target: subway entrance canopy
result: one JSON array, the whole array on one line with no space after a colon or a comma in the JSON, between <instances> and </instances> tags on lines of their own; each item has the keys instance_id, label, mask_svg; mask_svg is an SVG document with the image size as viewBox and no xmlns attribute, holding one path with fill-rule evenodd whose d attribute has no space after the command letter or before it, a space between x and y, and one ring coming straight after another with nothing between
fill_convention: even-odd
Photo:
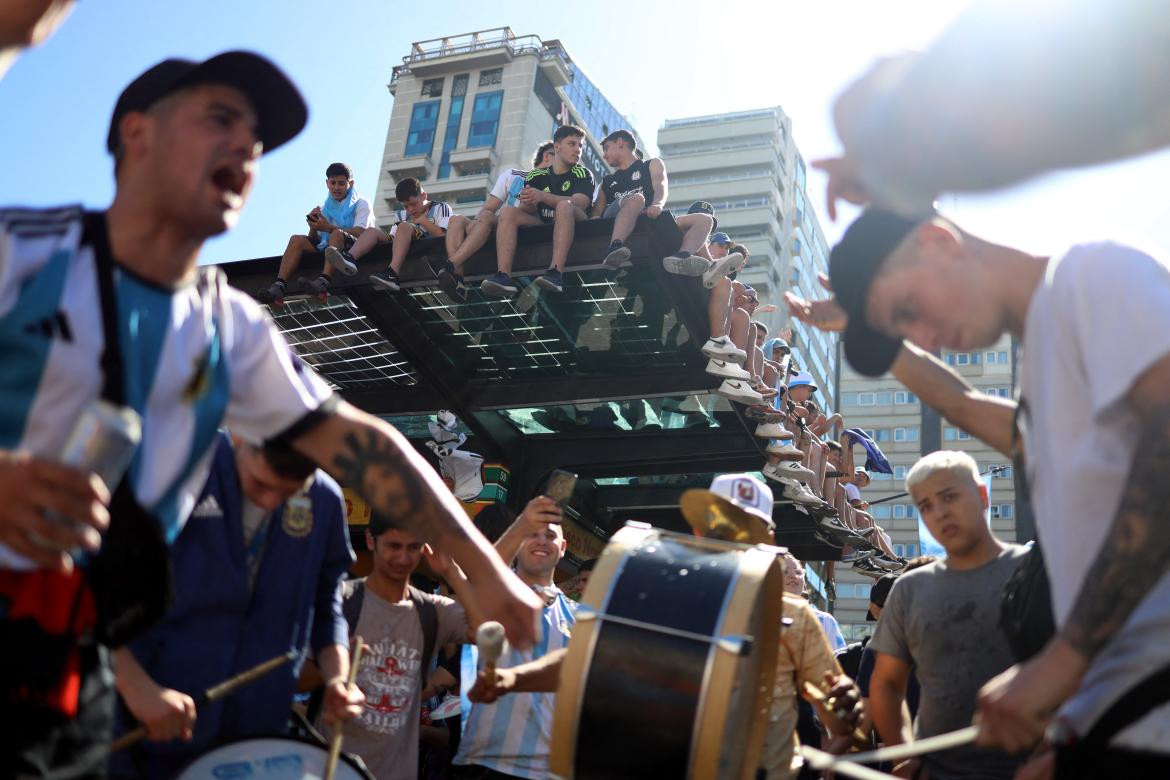
<instances>
[{"instance_id":1,"label":"subway entrance canopy","mask_svg":"<svg viewBox=\"0 0 1170 780\"><path fill-rule=\"evenodd\" d=\"M440 408L457 414L469 438L463 448L511 470L506 503L518 511L540 488L554 467L581 475L569 512L599 541L633 518L671 530L688 530L676 506L683 489L707 486L715 473L758 472L764 461L763 445L741 408L713 393L720 381L704 372L708 293L699 279L664 272L660 258L677 250L682 236L666 213L655 222L643 217L628 242L633 264L613 273L601 265L613 226L610 219L578 223L561 294L545 292L531 282L550 264L552 225L521 231L513 272L521 292L511 300L482 296L474 283L496 271L492 240L467 263L467 301L457 304L437 288L434 272L446 260L442 238L416 242L400 274L404 290L393 294L369 285L368 274L389 264L386 245L361 260L355 277L335 275L331 296L325 303L297 294L303 284L291 280L285 307L272 309L273 318L296 353L353 404L397 425L433 463L433 456L422 444L428 437L427 423ZM806 560L829 560L840 553L815 541L811 518L777 507L778 542ZM275 279L279 257L228 263L222 266L233 285L251 294ZM303 259L301 273L311 279L320 271L319 255Z\"/></svg>"}]
</instances>

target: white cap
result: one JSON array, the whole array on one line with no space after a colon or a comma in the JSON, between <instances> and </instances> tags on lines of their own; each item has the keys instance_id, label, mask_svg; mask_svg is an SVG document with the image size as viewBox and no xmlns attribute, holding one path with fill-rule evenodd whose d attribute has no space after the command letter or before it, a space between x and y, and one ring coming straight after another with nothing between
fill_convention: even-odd
<instances>
[{"instance_id":1,"label":"white cap","mask_svg":"<svg viewBox=\"0 0 1170 780\"><path fill-rule=\"evenodd\" d=\"M773 496L771 488L758 479L747 473L718 475L714 478L709 489L711 493L728 501L743 510L765 521L770 527L772 524Z\"/></svg>"}]
</instances>

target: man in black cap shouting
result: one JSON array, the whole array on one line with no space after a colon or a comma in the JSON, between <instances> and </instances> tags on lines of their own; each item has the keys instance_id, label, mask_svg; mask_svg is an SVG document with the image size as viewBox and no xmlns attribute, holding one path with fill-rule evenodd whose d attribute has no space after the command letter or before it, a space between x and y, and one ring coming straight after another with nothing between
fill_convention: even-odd
<instances>
[{"instance_id":1,"label":"man in black cap shouting","mask_svg":"<svg viewBox=\"0 0 1170 780\"><path fill-rule=\"evenodd\" d=\"M794 315L823 327L844 328L845 355L859 372L876 376L888 371L951 421L1005 453L1014 454L1013 420L1018 411L1030 493L1051 587L1057 634L1038 655L991 680L980 694L981 743L1022 751L1037 741L1054 715L1059 777L1159 776L1169 755L1165 736L1170 730L1170 671L1170 538L1163 521L1170 490L1170 265L1139 250L1113 243L1081 244L1048 259L976 238L933 212L909 219L871 207L853 223L830 255L830 282L836 301L810 302L787 296ZM969 351L992 345L1006 330L1023 342L1019 404L980 394L928 353L944 348Z\"/></svg>"},{"instance_id":2,"label":"man in black cap shouting","mask_svg":"<svg viewBox=\"0 0 1170 780\"><path fill-rule=\"evenodd\" d=\"M307 109L296 88L274 64L250 52L226 52L200 63L169 59L147 70L127 87L116 104L106 144L115 159L116 196L106 213L73 209L0 211L0 371L6 378L0 394L0 626L6 652L0 692L10 724L0 747L0 767L16 776L84 777L100 773L109 736L112 696L105 646L118 647L163 610L167 582L158 565L187 518L207 474L217 428L225 425L244 441L292 446L361 494L374 508L450 553L475 584L485 609L522 648L533 641L538 600L500 561L434 472L396 429L349 406L297 358L254 300L227 285L220 270L196 267L203 241L234 227L251 187L260 155L290 141L306 123ZM125 477L108 485L87 470L62 465L63 456L107 442L85 427L84 448L68 446L74 421L101 420L111 406L142 420L140 442Z\"/></svg>"}]
</instances>

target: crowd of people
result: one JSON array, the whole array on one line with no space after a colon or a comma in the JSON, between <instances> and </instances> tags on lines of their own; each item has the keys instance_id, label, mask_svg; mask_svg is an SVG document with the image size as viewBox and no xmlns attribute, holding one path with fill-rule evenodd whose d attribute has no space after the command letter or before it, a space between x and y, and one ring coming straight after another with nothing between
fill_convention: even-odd
<instances>
[{"instance_id":1,"label":"crowd of people","mask_svg":"<svg viewBox=\"0 0 1170 780\"><path fill-rule=\"evenodd\" d=\"M813 401L817 388L787 343L755 319L759 296L735 278L748 259L701 202L676 219L663 210L669 181L662 160L644 159L626 130L602 140L611 173L598 186L579 161L585 131L565 125L526 171L507 172L474 220L430 200L417 179L398 182L398 223L381 231L343 163L327 167L328 200L307 214L308 234L290 239L277 280L256 297L279 306L299 262L321 250L326 264L308 290L327 298L332 272L356 273L358 259L379 243L392 243L391 262L370 283L394 293L412 241L443 236L449 253L435 283L459 301L466 260L495 233L498 270L480 285L485 296L514 295L511 267L518 229L553 224L552 258L536 284L557 294L577 221L606 216L615 222L601 265L616 269L631 260L627 241L639 216L676 222L681 248L660 260L668 272L700 278L710 292L707 371L724 380L718 391L754 418L766 452L761 475L721 475L711 489L749 481L767 520L813 519L818 540L875 581L871 592L872 640L850 647L804 598L803 564L786 556L784 619L761 774L772 779L803 774L801 744L841 756L867 746L904 744L978 725L971 741L884 765L899 778L1159 778L1165 771L1170 714L1165 646L1170 634L1170 535L1159 533L1170 457L1170 265L1139 249L1105 241L1042 258L971 235L932 207L938 192L993 187L1055 167L1114 158L1166 144L1165 17L1138 3L1086 3L1083 17L1057 25L1055 50L1010 36L987 73L969 67L1003 9L979 2L927 53L882 62L840 97L835 117L845 153L819 165L829 176L830 214L838 197L866 207L832 250L824 300L786 296L791 314L813 326L843 332L846 359L863 374L891 374L949 420L1013 458L1036 517L1039 541L1026 547L997 540L984 519L989 499L972 458L961 452L930 452L910 468L905 485L945 559L902 561L859 496L869 477L853 460L860 445L870 468L889 468L874 441ZM273 63L250 52L226 52L202 62L168 59L143 72L119 96L107 134L117 190L107 211L10 209L0 212L0 333L9 363L0 428L0 626L7 646L3 693L9 716L0 767L16 777L164 777L220 741L295 727L309 741L336 729L377 778L547 777L553 701L578 610L554 579L566 547L560 504L540 495L486 538L413 446L396 429L348 405L294 355L256 303L195 262L203 241L234 227L262 155L298 135L308 116L299 91ZM931 353L989 345L1007 331L1022 343L1020 399L1011 401L977 393ZM353 558L339 482L371 504L369 576L347 580ZM126 472L103 481L88 456L115 440L110 411L141 439ZM499 621L511 646L492 673L479 670L471 644L487 620ZM289 653L294 654L240 697L202 696L223 679ZM0 59L69 3L40 2L13 39L0 38ZM1088 75L1075 99L1046 81L1062 67L1033 68L1038 57ZM1011 102L1016 137L996 136L989 78ZM441 593L411 583L422 561ZM466 709L447 706L458 689L473 703ZM1130 304L1103 315L1102 300Z\"/></svg>"}]
</instances>

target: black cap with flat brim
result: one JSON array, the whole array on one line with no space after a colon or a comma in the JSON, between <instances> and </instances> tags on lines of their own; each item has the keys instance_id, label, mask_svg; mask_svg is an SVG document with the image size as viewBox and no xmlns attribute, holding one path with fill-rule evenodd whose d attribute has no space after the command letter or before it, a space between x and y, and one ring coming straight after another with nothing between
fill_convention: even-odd
<instances>
[{"instance_id":1,"label":"black cap with flat brim","mask_svg":"<svg viewBox=\"0 0 1170 780\"><path fill-rule=\"evenodd\" d=\"M113 154L118 147L120 120L130 112L145 111L162 99L183 88L201 84L223 84L237 88L246 95L257 115L257 136L262 143L264 153L270 152L295 137L305 126L308 116L307 106L298 89L280 69L265 57L247 51L229 51L214 56L200 63L182 59L168 59L155 65L140 75L123 90L114 108L107 139L107 150Z\"/></svg>"},{"instance_id":2,"label":"black cap with flat brim","mask_svg":"<svg viewBox=\"0 0 1170 780\"><path fill-rule=\"evenodd\" d=\"M926 217L908 218L887 211L871 208L863 212L846 230L841 240L831 251L829 268L830 282L836 299L849 316L843 339L846 358L852 367L863 375L877 377L889 371L901 347L901 340L889 337L873 328L867 323L866 306L870 288L884 261L906 236Z\"/></svg>"}]
</instances>

